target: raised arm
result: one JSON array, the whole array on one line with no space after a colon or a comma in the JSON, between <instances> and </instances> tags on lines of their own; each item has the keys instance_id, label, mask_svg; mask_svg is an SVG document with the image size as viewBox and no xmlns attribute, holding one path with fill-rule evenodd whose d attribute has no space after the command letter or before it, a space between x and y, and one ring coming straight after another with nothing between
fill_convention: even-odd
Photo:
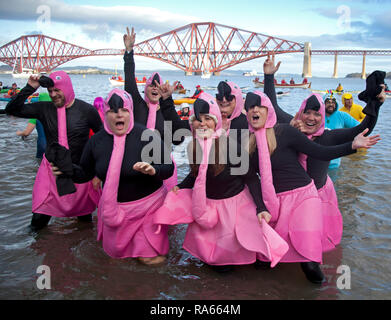
<instances>
[{"instance_id":1,"label":"raised arm","mask_svg":"<svg viewBox=\"0 0 391 320\"><path fill-rule=\"evenodd\" d=\"M368 136L373 130L377 122L378 117L380 110L381 105L385 102L385 93L384 88L382 92L377 98L377 100L371 101L371 112L368 112L362 122L355 126L350 128L338 129L332 130L326 133L331 137L333 144L341 144L346 142L353 141L354 137L356 136L364 130L368 128L368 132L364 136ZM363 110L365 115L368 104Z\"/></svg>"},{"instance_id":2,"label":"raised arm","mask_svg":"<svg viewBox=\"0 0 391 320\"><path fill-rule=\"evenodd\" d=\"M127 28L127 33L123 37L125 47L124 62L125 91L131 94L134 104L139 104L143 99L138 90L137 83L135 77L135 69L134 54L133 49L135 41L136 33L135 35L133 27L130 35L128 26Z\"/></svg>"},{"instance_id":3,"label":"raised arm","mask_svg":"<svg viewBox=\"0 0 391 320\"><path fill-rule=\"evenodd\" d=\"M268 96L271 101L276 113L277 118L277 122L282 123L289 123L293 118L293 116L287 113L278 106L277 99L275 90L274 79L274 75L278 70L280 66L281 62L279 62L275 66L275 57L274 52L272 55L268 54L268 58L265 61L263 66L264 74L264 93Z\"/></svg>"},{"instance_id":4,"label":"raised arm","mask_svg":"<svg viewBox=\"0 0 391 320\"><path fill-rule=\"evenodd\" d=\"M364 137L364 134L366 134L366 130L365 130L354 138L353 140L343 144L328 146L324 146L314 142L305 135L289 125L285 125L283 129L283 139L287 139L288 145L293 148L297 151L301 153L307 154L309 156L320 160L327 161L354 153L356 152L356 149L364 147L365 148L369 148L378 142L378 136L370 137Z\"/></svg>"},{"instance_id":5,"label":"raised arm","mask_svg":"<svg viewBox=\"0 0 391 320\"><path fill-rule=\"evenodd\" d=\"M25 100L37 90L40 86L38 80L40 76L30 76L30 77L25 87L14 97L11 100L7 105L5 109L6 114L11 115L18 117L25 118L33 118L40 119L40 114L42 110L41 106L48 102L39 102L35 103L25 104Z\"/></svg>"}]
</instances>

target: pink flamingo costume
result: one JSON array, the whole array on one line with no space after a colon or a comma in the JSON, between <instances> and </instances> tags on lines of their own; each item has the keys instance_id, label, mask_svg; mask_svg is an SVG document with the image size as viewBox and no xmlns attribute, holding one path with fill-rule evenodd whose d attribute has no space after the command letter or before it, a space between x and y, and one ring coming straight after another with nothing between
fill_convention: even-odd
<instances>
[{"instance_id":1,"label":"pink flamingo costume","mask_svg":"<svg viewBox=\"0 0 391 320\"><path fill-rule=\"evenodd\" d=\"M91 182L80 184L75 184L77 191L74 193L65 195L60 197L57 191L56 184L56 179L52 173L50 165L45 156L44 156L37 174L33 190L32 212L58 217L72 217L86 215L92 213L96 208L101 194L101 190L94 190ZM63 71L50 73L50 77L54 83L54 87L60 89L63 93L65 97L65 101L64 106L57 108L58 134L58 140L59 144L69 149L67 137L66 118L66 106L73 101L75 97L71 80L69 76Z\"/></svg>"},{"instance_id":2,"label":"pink flamingo costume","mask_svg":"<svg viewBox=\"0 0 391 320\"><path fill-rule=\"evenodd\" d=\"M255 263L258 254L264 256L271 260L273 268L289 248L286 242L265 222L260 223L256 215L256 206L247 187L241 192L230 198L215 200L206 197L206 177L213 140L218 138L223 132L221 114L213 97L206 93L202 93L195 103L193 113L207 113L216 120L216 128L212 138L202 138L195 136L202 149L202 160L193 189L180 189L177 193L169 192L162 207L157 212L154 220L155 224L170 225L184 223L189 224L183 245L185 250L209 265L237 265ZM195 110L198 108L203 108L202 112Z\"/></svg>"}]
</instances>

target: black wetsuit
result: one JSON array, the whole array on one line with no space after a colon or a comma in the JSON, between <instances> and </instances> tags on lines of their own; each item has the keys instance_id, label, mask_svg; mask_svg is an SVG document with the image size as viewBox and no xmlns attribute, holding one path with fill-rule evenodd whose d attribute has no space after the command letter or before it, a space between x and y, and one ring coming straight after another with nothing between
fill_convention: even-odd
<instances>
[{"instance_id":1,"label":"black wetsuit","mask_svg":"<svg viewBox=\"0 0 391 320\"><path fill-rule=\"evenodd\" d=\"M257 213L267 210L262 198L261 185L257 174L254 168L250 165L246 173L242 175L232 175L231 169L238 168L240 165L235 165L228 161L223 171L219 174L216 177L210 164L208 167L206 181L206 196L210 199L225 199L233 197L243 191L246 185L247 185L257 208ZM180 189L189 189L193 188L196 178L190 172L178 186Z\"/></svg>"},{"instance_id":2,"label":"black wetsuit","mask_svg":"<svg viewBox=\"0 0 391 320\"><path fill-rule=\"evenodd\" d=\"M130 52L125 51L124 60L125 88L125 92L126 90L131 95L133 100L134 114L134 121L144 126L146 126L148 119L149 110L148 106L146 102L140 94L138 88L137 83L135 79L135 64L134 59L133 50ZM164 132L168 129L164 127L164 121L172 121L173 126L172 129L173 133L177 129L174 124L181 120L176 112L169 112L164 115L160 108L156 113L156 119L155 128L160 134L162 139L164 139ZM175 146L183 142L184 138L177 140L173 140L173 136L171 141ZM162 105L164 100L160 98L159 104Z\"/></svg>"},{"instance_id":3,"label":"black wetsuit","mask_svg":"<svg viewBox=\"0 0 391 320\"><path fill-rule=\"evenodd\" d=\"M311 179L298 160L298 154L303 153L309 156L326 161L357 152L351 148L352 142L347 143L335 146L323 146L313 142L295 128L287 124L278 124L274 127L277 144L277 147L271 156L271 162L274 188L277 193L283 192L299 188L307 185L311 183ZM258 154L258 149L251 155L251 164L259 171Z\"/></svg>"},{"instance_id":4,"label":"black wetsuit","mask_svg":"<svg viewBox=\"0 0 391 320\"><path fill-rule=\"evenodd\" d=\"M94 132L98 132L102 126L102 122L98 112L93 106L79 99L75 99L74 104L70 107L66 109L66 121L68 145L72 155L72 162L78 164L85 145L89 138L89 131L91 128ZM23 102L37 90L27 84L16 97L13 98L7 105L5 110L7 114L23 118L34 118L39 120L42 124L48 145L54 142L58 142L57 107L50 101L44 101L27 104Z\"/></svg>"},{"instance_id":5,"label":"black wetsuit","mask_svg":"<svg viewBox=\"0 0 391 320\"><path fill-rule=\"evenodd\" d=\"M169 178L173 174L174 164L156 164L152 162L151 164L155 169L157 173L153 176L144 174L133 169L134 163L142 161L141 156L142 150L150 141L141 141L142 134L146 128L136 123L133 128L126 138L124 155L122 163L118 192L118 202L127 202L141 199L151 194L160 188L163 184L162 180ZM74 165L74 174L72 179L77 183L81 183L91 180L95 175L104 182L105 182L109 164L113 148L113 136L109 134L103 129L89 139L84 149L79 166ZM164 152L168 152L166 147L159 137L160 144L161 158L163 163Z\"/></svg>"},{"instance_id":6,"label":"black wetsuit","mask_svg":"<svg viewBox=\"0 0 391 320\"><path fill-rule=\"evenodd\" d=\"M97 133L102 127L102 122L98 112L93 106L79 99L75 99L73 105L66 109L66 116L67 136L69 148L71 152L72 162L78 164L80 160L83 149L89 138L90 129ZM43 126L48 146L53 142L58 142L58 133L57 110L56 106L52 102L44 101L27 104L24 103L28 96L32 95L37 90L28 84L7 104L5 111L7 114L23 118L34 118L39 120ZM32 230L38 230L47 225L51 217L48 215L33 213L31 224ZM80 220L91 221L91 214L77 217Z\"/></svg>"},{"instance_id":7,"label":"black wetsuit","mask_svg":"<svg viewBox=\"0 0 391 320\"><path fill-rule=\"evenodd\" d=\"M367 115L360 124L352 128L348 128L329 130L326 129L322 135L315 138L313 141L320 145L331 146L342 144L353 141L355 136L362 132L366 128L370 129L366 135L371 133L376 123L381 104L380 102L376 109L376 116ZM329 164L330 160L323 160L317 159L311 155L307 159L307 173L313 180L318 190L325 185L327 178ZM265 75L265 82L264 91L271 101L276 113L278 123L289 123L293 118L293 116L287 113L280 108L277 102L274 84L274 75Z\"/></svg>"}]
</instances>

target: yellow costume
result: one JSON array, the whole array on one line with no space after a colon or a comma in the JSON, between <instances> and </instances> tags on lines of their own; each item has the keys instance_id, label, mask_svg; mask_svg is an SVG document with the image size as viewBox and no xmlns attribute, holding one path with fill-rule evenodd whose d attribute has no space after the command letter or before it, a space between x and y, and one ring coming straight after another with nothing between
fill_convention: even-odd
<instances>
[{"instance_id":1,"label":"yellow costume","mask_svg":"<svg viewBox=\"0 0 391 320\"><path fill-rule=\"evenodd\" d=\"M344 93L342 97L342 101L343 107L338 110L345 112L349 114L358 121L360 122L365 118L365 114L362 112L363 108L362 106L358 105L353 103L353 98L352 94L348 93ZM345 107L345 100L350 100L348 99L352 99L352 106L350 107L350 111L349 109Z\"/></svg>"}]
</instances>

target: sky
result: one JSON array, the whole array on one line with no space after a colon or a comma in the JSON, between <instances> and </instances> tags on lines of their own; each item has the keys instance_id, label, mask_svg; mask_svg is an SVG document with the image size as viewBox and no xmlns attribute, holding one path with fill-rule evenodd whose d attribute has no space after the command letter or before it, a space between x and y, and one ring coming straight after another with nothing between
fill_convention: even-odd
<instances>
[{"instance_id":1,"label":"sky","mask_svg":"<svg viewBox=\"0 0 391 320\"><path fill-rule=\"evenodd\" d=\"M391 0L340 0L316 1L302 0L283 1L243 0L239 1L227 0L167 1L143 0L134 1L116 0L110 1L70 0L13 0L0 2L0 47L23 35L42 33L48 36L90 49L110 48L123 49L122 37L127 26L135 28L137 43L194 22L212 22L302 43L311 42L312 49L391 49ZM63 67L84 65L123 69L123 60L119 55L109 57L89 57L76 59L66 63ZM283 54L275 58L281 61L280 73L290 73L301 74L303 66L303 54ZM312 56L312 76L327 77L332 76L334 65L334 56ZM361 72L362 64L362 56L338 56L338 71L339 77L354 72ZM176 70L172 65L151 59L136 56L136 68L140 70ZM370 72L377 69L391 71L391 56L366 56L366 71ZM231 67L232 69L262 72L263 57Z\"/></svg>"}]
</instances>

